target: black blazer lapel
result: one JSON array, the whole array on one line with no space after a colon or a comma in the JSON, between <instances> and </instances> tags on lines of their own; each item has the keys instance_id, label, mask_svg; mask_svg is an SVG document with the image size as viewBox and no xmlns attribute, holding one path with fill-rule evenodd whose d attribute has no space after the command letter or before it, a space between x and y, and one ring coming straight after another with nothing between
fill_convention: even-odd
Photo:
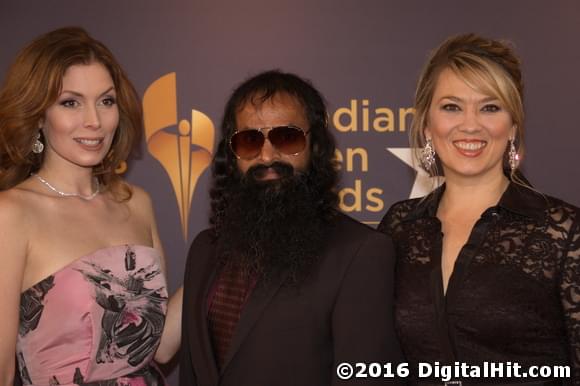
<instances>
[{"instance_id":1,"label":"black blazer lapel","mask_svg":"<svg viewBox=\"0 0 580 386\"><path fill-rule=\"evenodd\" d=\"M284 273L277 276L265 287L261 287L259 282L249 298L247 303L244 307L230 345L230 348L220 373L223 374L229 364L239 349L244 340L260 317L268 304L278 291L286 279L287 273Z\"/></svg>"},{"instance_id":2,"label":"black blazer lapel","mask_svg":"<svg viewBox=\"0 0 580 386\"><path fill-rule=\"evenodd\" d=\"M190 328L196 332L188 335L191 337L189 343L191 350L193 363L197 362L198 366L193 367L202 368L207 372L205 377L201 378L203 384L214 385L218 384L219 375L209 331L207 316L208 312L207 301L210 290L216 276L218 266L215 255L215 247L213 244L208 246L209 250L205 253L200 253L199 256L206 256L207 260L200 267L200 274L191 276L189 286L200 288L198 295L195 299L190 299L195 303L190 306L190 316L189 320L193 321L193 326L184 326L181 328Z\"/></svg>"}]
</instances>

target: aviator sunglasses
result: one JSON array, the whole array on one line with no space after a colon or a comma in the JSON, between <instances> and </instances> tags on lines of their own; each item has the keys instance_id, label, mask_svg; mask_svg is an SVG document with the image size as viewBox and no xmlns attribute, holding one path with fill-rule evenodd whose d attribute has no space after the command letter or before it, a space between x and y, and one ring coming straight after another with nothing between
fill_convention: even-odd
<instances>
[{"instance_id":1,"label":"aviator sunglasses","mask_svg":"<svg viewBox=\"0 0 580 386\"><path fill-rule=\"evenodd\" d=\"M230 147L237 158L249 160L257 157L260 153L267 137L273 147L285 155L297 155L305 149L306 145L306 137L308 132L296 126L288 125L286 126L280 126L248 129L234 132L229 141Z\"/></svg>"}]
</instances>

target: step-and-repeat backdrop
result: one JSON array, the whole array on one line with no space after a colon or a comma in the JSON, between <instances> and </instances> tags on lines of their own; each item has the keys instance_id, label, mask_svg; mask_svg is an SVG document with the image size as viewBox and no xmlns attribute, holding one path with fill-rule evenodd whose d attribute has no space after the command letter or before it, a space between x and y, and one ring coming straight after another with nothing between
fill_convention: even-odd
<instances>
[{"instance_id":1,"label":"step-and-repeat backdrop","mask_svg":"<svg viewBox=\"0 0 580 386\"><path fill-rule=\"evenodd\" d=\"M296 73L311 80L328 100L331 126L337 139L342 168L341 209L355 218L374 227L393 202L422 194L431 184L427 177L413 168L408 142L415 82L430 50L451 34L470 32L511 40L522 58L525 81L527 150L522 169L537 189L580 206L580 117L580 1L490 0L485 2L397 0L332 1L328 0L223 1L219 0L158 0L42 1L0 0L0 75L2 79L18 50L35 36L58 27L78 24L113 50L143 98L145 121L141 158L130 163L125 178L147 190L154 201L160 231L169 264L171 292L180 284L188 246L197 233L207 226L210 175L209 166L218 140L222 108L234 86L252 74L274 68Z\"/></svg>"}]
</instances>

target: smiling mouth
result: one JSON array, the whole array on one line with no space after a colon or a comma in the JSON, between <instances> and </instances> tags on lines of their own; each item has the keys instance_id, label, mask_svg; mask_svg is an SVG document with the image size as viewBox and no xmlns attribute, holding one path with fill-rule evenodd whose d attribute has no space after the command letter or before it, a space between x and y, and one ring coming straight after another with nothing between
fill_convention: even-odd
<instances>
[{"instance_id":1,"label":"smiling mouth","mask_svg":"<svg viewBox=\"0 0 580 386\"><path fill-rule=\"evenodd\" d=\"M86 146L96 146L101 144L105 140L102 138L93 139L79 138L75 138L74 140L79 143Z\"/></svg>"},{"instance_id":2,"label":"smiling mouth","mask_svg":"<svg viewBox=\"0 0 580 386\"><path fill-rule=\"evenodd\" d=\"M469 153L482 151L481 150L486 147L487 143L486 141L453 141L453 145L459 150L462 152L469 152Z\"/></svg>"}]
</instances>

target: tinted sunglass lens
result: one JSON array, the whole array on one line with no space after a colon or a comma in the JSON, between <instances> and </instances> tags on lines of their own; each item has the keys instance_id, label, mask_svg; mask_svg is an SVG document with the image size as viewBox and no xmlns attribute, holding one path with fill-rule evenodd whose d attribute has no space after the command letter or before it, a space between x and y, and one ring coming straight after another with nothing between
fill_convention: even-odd
<instances>
[{"instance_id":1,"label":"tinted sunglass lens","mask_svg":"<svg viewBox=\"0 0 580 386\"><path fill-rule=\"evenodd\" d=\"M306 143L306 137L303 131L298 128L287 126L280 126L272 129L269 133L269 141L281 152L288 155L297 154L304 150Z\"/></svg>"},{"instance_id":2,"label":"tinted sunglass lens","mask_svg":"<svg viewBox=\"0 0 580 386\"><path fill-rule=\"evenodd\" d=\"M250 159L254 158L259 154L264 143L264 136L260 131L256 130L246 130L235 133L232 137L231 140L231 146L233 151L238 157L246 159Z\"/></svg>"}]
</instances>

